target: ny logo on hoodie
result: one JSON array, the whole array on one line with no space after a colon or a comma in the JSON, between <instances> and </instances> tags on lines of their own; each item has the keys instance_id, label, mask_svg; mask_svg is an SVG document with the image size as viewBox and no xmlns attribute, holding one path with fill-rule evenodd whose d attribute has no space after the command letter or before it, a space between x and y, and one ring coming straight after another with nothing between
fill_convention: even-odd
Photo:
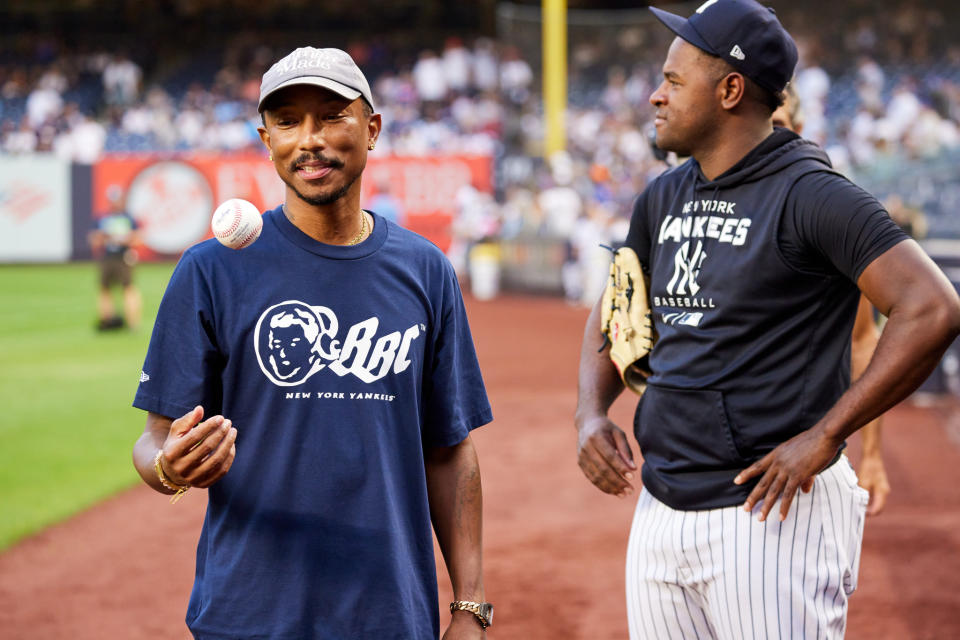
<instances>
[{"instance_id":1,"label":"ny logo on hoodie","mask_svg":"<svg viewBox=\"0 0 960 640\"><path fill-rule=\"evenodd\" d=\"M690 240L682 244L675 254L674 263L675 270L673 276L666 286L666 290L669 295L695 295L701 290L697 280L702 264L707 255L703 248L703 241L697 241L696 249L690 254Z\"/></svg>"}]
</instances>

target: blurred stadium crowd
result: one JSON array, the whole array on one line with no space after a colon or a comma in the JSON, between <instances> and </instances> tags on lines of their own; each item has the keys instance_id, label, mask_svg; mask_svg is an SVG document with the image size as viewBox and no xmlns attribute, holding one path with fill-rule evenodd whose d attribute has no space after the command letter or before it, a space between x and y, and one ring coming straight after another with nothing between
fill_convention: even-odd
<instances>
[{"instance_id":1,"label":"blurred stadium crowd","mask_svg":"<svg viewBox=\"0 0 960 640\"><path fill-rule=\"evenodd\" d=\"M651 147L652 109L646 99L659 81L659 67L671 36L638 10L598 16L591 12L570 12L568 150L546 159L542 152L544 122L540 86L539 24L535 16L499 14L497 40L477 34L391 42L375 38L328 43L346 48L367 73L386 126L376 152L400 155L483 154L494 157L496 190L492 195L465 188L460 195L454 229L462 247L484 238L548 237L568 240L567 289L574 298L584 286L574 264L589 266L581 254L625 235L633 197L670 162ZM927 213L933 233L960 237L960 224L943 219L943 189L903 183L912 166L955 173L960 145L960 45L950 27L960 12L948 2L842 2L773 3L798 42L802 57L794 83L803 105L804 135L825 147L837 167L885 196L894 195ZM304 42L267 43L248 33L226 41L211 55L194 55L185 48L158 66L153 51L110 43L71 47L57 37L23 33L0 42L0 152L7 154L50 152L86 165L111 152L208 150L224 152L259 150L257 102L260 78L271 62Z\"/></svg>"}]
</instances>

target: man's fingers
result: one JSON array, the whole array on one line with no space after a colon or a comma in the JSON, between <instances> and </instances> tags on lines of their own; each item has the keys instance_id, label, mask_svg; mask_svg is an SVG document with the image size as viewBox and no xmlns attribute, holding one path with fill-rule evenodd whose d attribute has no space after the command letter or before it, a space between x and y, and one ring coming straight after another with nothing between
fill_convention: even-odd
<instances>
[{"instance_id":1,"label":"man's fingers","mask_svg":"<svg viewBox=\"0 0 960 640\"><path fill-rule=\"evenodd\" d=\"M785 490L780 494L780 521L784 521L786 518L796 492L796 487L794 486L792 491L789 492Z\"/></svg>"},{"instance_id":2,"label":"man's fingers","mask_svg":"<svg viewBox=\"0 0 960 640\"><path fill-rule=\"evenodd\" d=\"M189 480L193 486L206 487L212 484L224 475L231 465L235 451L236 429L231 427L215 449L197 468Z\"/></svg>"},{"instance_id":3,"label":"man's fingers","mask_svg":"<svg viewBox=\"0 0 960 640\"><path fill-rule=\"evenodd\" d=\"M781 494L780 515L780 522L784 521L787 517L792 501L796 495L802 483L795 479L790 478L786 483Z\"/></svg>"},{"instance_id":4,"label":"man's fingers","mask_svg":"<svg viewBox=\"0 0 960 640\"><path fill-rule=\"evenodd\" d=\"M206 434L191 447L189 451L183 455L182 460L188 469L195 469L214 452L221 442L228 434L232 425L231 421L218 416L219 420L211 419L212 424L207 428L205 427Z\"/></svg>"},{"instance_id":5,"label":"man's fingers","mask_svg":"<svg viewBox=\"0 0 960 640\"><path fill-rule=\"evenodd\" d=\"M864 465L860 473L860 478L859 485L869 492L869 500L866 512L867 516L875 516L882 512L885 506L890 490L890 486L887 480L886 475L881 466Z\"/></svg>"},{"instance_id":6,"label":"man's fingers","mask_svg":"<svg viewBox=\"0 0 960 640\"><path fill-rule=\"evenodd\" d=\"M636 465L633 459L632 451L626 437L625 433L619 429L613 432L614 444L621 460L626 464L629 470L636 470ZM626 471L624 476L630 479L633 475Z\"/></svg>"},{"instance_id":7,"label":"man's fingers","mask_svg":"<svg viewBox=\"0 0 960 640\"><path fill-rule=\"evenodd\" d=\"M181 436L188 432L203 419L204 411L202 407L198 405L192 410L186 414L175 420L171 424L170 435Z\"/></svg>"},{"instance_id":8,"label":"man's fingers","mask_svg":"<svg viewBox=\"0 0 960 640\"><path fill-rule=\"evenodd\" d=\"M624 478L631 470L618 448L617 443L617 433L623 438L623 432L617 429L605 434L597 434L590 438L588 446L592 446L600 457L615 473Z\"/></svg>"},{"instance_id":9,"label":"man's fingers","mask_svg":"<svg viewBox=\"0 0 960 640\"><path fill-rule=\"evenodd\" d=\"M870 498L868 504L866 513L870 516L875 516L882 512L885 506L890 490L889 488L882 485L877 485L870 490Z\"/></svg>"},{"instance_id":10,"label":"man's fingers","mask_svg":"<svg viewBox=\"0 0 960 640\"><path fill-rule=\"evenodd\" d=\"M177 459L185 457L205 440L209 436L221 428L225 419L220 414L198 423L187 431L167 440L164 447L169 459Z\"/></svg>"},{"instance_id":11,"label":"man's fingers","mask_svg":"<svg viewBox=\"0 0 960 640\"><path fill-rule=\"evenodd\" d=\"M166 456L169 462L168 466L180 477L186 479L192 477L195 471L200 465L218 446L229 431L232 422L220 416L215 416L197 425L187 434L166 445Z\"/></svg>"},{"instance_id":12,"label":"man's fingers","mask_svg":"<svg viewBox=\"0 0 960 640\"><path fill-rule=\"evenodd\" d=\"M763 499L763 506L759 517L759 521L764 521L767 517L773 506L780 497L787 480L780 474L770 483Z\"/></svg>"},{"instance_id":13,"label":"man's fingers","mask_svg":"<svg viewBox=\"0 0 960 640\"><path fill-rule=\"evenodd\" d=\"M595 421L581 428L578 446L578 463L582 471L592 483L604 492L623 497L633 491L629 481L636 467L632 460L632 454L623 432L607 419L601 421Z\"/></svg>"},{"instance_id":14,"label":"man's fingers","mask_svg":"<svg viewBox=\"0 0 960 640\"><path fill-rule=\"evenodd\" d=\"M768 455L748 467L739 473L734 479L734 484L743 484L749 480L764 472L768 465L769 455Z\"/></svg>"},{"instance_id":15,"label":"man's fingers","mask_svg":"<svg viewBox=\"0 0 960 640\"><path fill-rule=\"evenodd\" d=\"M579 465L587 479L599 489L605 493L616 494L618 489L608 481L599 470L599 466L586 454L581 454Z\"/></svg>"},{"instance_id":16,"label":"man's fingers","mask_svg":"<svg viewBox=\"0 0 960 640\"><path fill-rule=\"evenodd\" d=\"M222 475L222 468L229 458L231 450L233 450L236 437L236 428L228 427L227 432L207 458L199 462L194 472L192 484L200 486L205 486L211 483Z\"/></svg>"},{"instance_id":17,"label":"man's fingers","mask_svg":"<svg viewBox=\"0 0 960 640\"><path fill-rule=\"evenodd\" d=\"M581 452L579 458L579 465L586 476L593 484L606 493L617 495L623 494L629 490L629 485L613 468L597 448L588 443Z\"/></svg>"},{"instance_id":18,"label":"man's fingers","mask_svg":"<svg viewBox=\"0 0 960 640\"><path fill-rule=\"evenodd\" d=\"M624 494L629 488L629 484L615 468L611 464L610 460L600 452L595 450L593 458L594 464L594 470L599 482L594 483L607 493L618 495ZM614 451L613 454L619 463L619 455Z\"/></svg>"},{"instance_id":19,"label":"man's fingers","mask_svg":"<svg viewBox=\"0 0 960 640\"><path fill-rule=\"evenodd\" d=\"M744 504L744 511L752 511L753 508L766 492L771 483L774 478L774 474L768 469L755 486L748 496ZM737 482L747 471L740 473L734 482L738 484L742 484L742 482ZM749 467L748 472L753 467Z\"/></svg>"},{"instance_id":20,"label":"man's fingers","mask_svg":"<svg viewBox=\"0 0 960 640\"><path fill-rule=\"evenodd\" d=\"M608 439L600 438L593 441L598 459L598 470L605 479L607 483L613 490L608 492L623 497L632 492L629 480L633 478L631 469L623 459L622 455L614 445L615 438Z\"/></svg>"}]
</instances>

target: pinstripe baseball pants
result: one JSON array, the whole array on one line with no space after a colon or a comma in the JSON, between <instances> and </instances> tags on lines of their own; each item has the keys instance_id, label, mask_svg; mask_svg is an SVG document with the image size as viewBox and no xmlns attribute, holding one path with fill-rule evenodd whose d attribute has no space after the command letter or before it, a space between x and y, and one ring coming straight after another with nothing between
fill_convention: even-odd
<instances>
[{"instance_id":1,"label":"pinstripe baseball pants","mask_svg":"<svg viewBox=\"0 0 960 640\"><path fill-rule=\"evenodd\" d=\"M626 570L626 596L631 640L723 639L730 640L780 638L843 638L848 598L856 586L867 494L859 485L846 456L817 476L811 493L798 492L786 520L779 522L779 509L776 505L765 522L757 522L758 507L751 515L738 506L699 511L679 511L666 506L644 490L638 500L628 546Z\"/></svg>"}]
</instances>

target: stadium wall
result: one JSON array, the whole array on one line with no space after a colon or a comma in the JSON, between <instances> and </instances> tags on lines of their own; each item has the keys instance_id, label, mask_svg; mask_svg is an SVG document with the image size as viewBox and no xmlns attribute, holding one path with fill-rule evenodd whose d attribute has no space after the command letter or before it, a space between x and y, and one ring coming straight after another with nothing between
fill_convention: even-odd
<instances>
[{"instance_id":1,"label":"stadium wall","mask_svg":"<svg viewBox=\"0 0 960 640\"><path fill-rule=\"evenodd\" d=\"M71 192L72 178L69 165L51 155L38 154L18 157L0 156L0 260L7 262L61 262L70 259L73 245L71 234Z\"/></svg>"},{"instance_id":2,"label":"stadium wall","mask_svg":"<svg viewBox=\"0 0 960 640\"><path fill-rule=\"evenodd\" d=\"M136 154L109 154L92 166L72 165L49 153L26 156L0 156L0 262L61 262L92 258L86 237L98 218L108 212L108 191L118 188L126 195L128 212L140 223L145 246L139 251L143 260L173 259L192 244L212 236L208 225L216 204L233 196L249 200L263 210L283 202L284 187L270 163L258 154ZM492 194L492 157L477 155L457 155L437 157L372 157L368 160L361 199L365 203L386 186L404 214L404 225L425 236L446 251L451 244L451 223L456 212L457 192L466 185Z\"/></svg>"}]
</instances>

